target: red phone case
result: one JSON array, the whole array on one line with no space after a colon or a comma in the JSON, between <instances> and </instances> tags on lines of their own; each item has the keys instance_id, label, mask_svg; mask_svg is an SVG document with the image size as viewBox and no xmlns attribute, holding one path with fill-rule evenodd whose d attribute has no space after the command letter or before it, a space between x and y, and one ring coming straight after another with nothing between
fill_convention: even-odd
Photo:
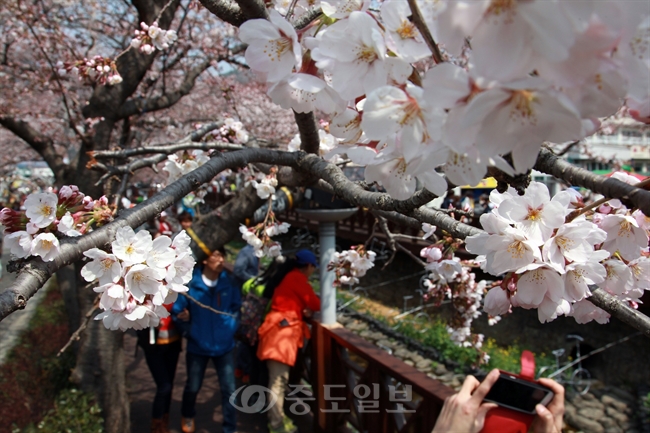
<instances>
[{"instance_id":1,"label":"red phone case","mask_svg":"<svg viewBox=\"0 0 650 433\"><path fill-rule=\"evenodd\" d=\"M480 433L527 433L529 428L535 416L502 407L498 407L490 410L487 414L483 428ZM507 372L503 372L517 377L521 379L537 383L534 379L535 365L534 354L529 351L523 351L521 358L521 371L518 375Z\"/></svg>"}]
</instances>

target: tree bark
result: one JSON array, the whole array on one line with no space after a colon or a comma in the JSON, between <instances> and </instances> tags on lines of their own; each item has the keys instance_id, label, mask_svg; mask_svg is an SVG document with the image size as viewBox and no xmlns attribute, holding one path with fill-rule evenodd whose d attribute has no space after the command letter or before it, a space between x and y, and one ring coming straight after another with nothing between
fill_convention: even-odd
<instances>
[{"instance_id":1,"label":"tree bark","mask_svg":"<svg viewBox=\"0 0 650 433\"><path fill-rule=\"evenodd\" d=\"M96 396L97 401L102 409L105 431L109 433L128 433L130 429L130 406L125 383L125 364L123 346L123 331L108 331L101 321L92 320L82 335L77 353L76 364L71 375L71 381L81 389ZM96 295L91 289L78 292L78 301L82 311L88 311L92 306ZM84 286L85 282L78 275L78 287Z\"/></svg>"},{"instance_id":2,"label":"tree bark","mask_svg":"<svg viewBox=\"0 0 650 433\"><path fill-rule=\"evenodd\" d=\"M259 198L254 187L249 186L244 189L235 197L193 224L192 228L204 244L211 250L213 250L225 244L240 234L239 229L239 225L245 223L246 218L251 218L254 212L264 204L265 200ZM198 263L204 260L207 256L198 246L195 242L191 242L194 255Z\"/></svg>"}]
</instances>

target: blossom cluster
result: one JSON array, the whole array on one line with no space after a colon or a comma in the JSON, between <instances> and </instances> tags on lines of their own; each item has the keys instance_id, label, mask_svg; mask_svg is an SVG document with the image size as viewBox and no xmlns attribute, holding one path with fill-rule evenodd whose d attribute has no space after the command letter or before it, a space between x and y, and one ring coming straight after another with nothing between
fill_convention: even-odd
<instances>
[{"instance_id":1,"label":"blossom cluster","mask_svg":"<svg viewBox=\"0 0 650 433\"><path fill-rule=\"evenodd\" d=\"M376 254L373 250L368 250L362 245L352 246L349 250L341 252L334 252L332 259L328 265L327 269L335 272L334 286L339 287L345 285L352 286L358 283L360 278L365 276L366 272L374 266L374 262Z\"/></svg>"},{"instance_id":2,"label":"blossom cluster","mask_svg":"<svg viewBox=\"0 0 650 433\"><path fill-rule=\"evenodd\" d=\"M100 226L113 220L113 212L108 203L107 197L103 196L99 200L94 200L80 192L77 186L72 185L61 187L57 194L52 192L42 192L29 194L24 203L25 211L16 211L4 207L0 212L0 222L4 227L4 239L12 255L18 258L23 258L31 256L39 256L45 261L52 261L59 253L60 248L59 237L64 236L76 237L84 234L90 230L93 225Z\"/></svg>"},{"instance_id":3,"label":"blossom cluster","mask_svg":"<svg viewBox=\"0 0 650 433\"><path fill-rule=\"evenodd\" d=\"M186 174L198 168L210 160L207 153L201 150L193 150L189 151L185 150L176 154L172 154L168 156L163 169L169 173L168 182L170 183L175 181Z\"/></svg>"},{"instance_id":4,"label":"blossom cluster","mask_svg":"<svg viewBox=\"0 0 650 433\"><path fill-rule=\"evenodd\" d=\"M542 183L532 182L521 197L513 188L502 194L493 191L489 198L495 206L494 211L481 216L480 221L486 232L466 238L467 250L478 255L481 268L493 275L505 275L500 286L492 288L486 295L484 308L491 316L507 313L512 307L536 308L540 322L552 321L560 315L573 316L579 324L594 320L605 324L610 316L587 300L591 293L588 286L595 284L617 298L635 307L644 291L650 288L650 262L648 250L648 233L650 221L642 212L629 210L618 200L611 200L594 211L575 212L585 206L581 195L572 189L559 192L552 199L546 186Z\"/></svg>"},{"instance_id":5,"label":"blossom cluster","mask_svg":"<svg viewBox=\"0 0 650 433\"><path fill-rule=\"evenodd\" d=\"M94 320L102 320L106 328L113 330L140 329L157 326L160 319L170 315L164 306L175 301L179 293L188 292L186 285L190 281L195 263L190 246L191 238L182 230L173 240L167 236L160 236L153 240L148 230L141 230L136 233L130 226L119 228L111 245L111 254L94 247L83 254L92 260L81 269L81 276L88 282L98 281L99 286L95 287L94 291L101 294L99 305L103 312L96 316Z\"/></svg>"},{"instance_id":6,"label":"blossom cluster","mask_svg":"<svg viewBox=\"0 0 650 433\"><path fill-rule=\"evenodd\" d=\"M157 22L155 20L150 26L143 22L140 23L141 30L134 30L135 36L131 41L130 45L135 49L137 49L146 54L154 53L155 49L162 50L169 48L177 39L177 33L173 30L164 30L159 27Z\"/></svg>"},{"instance_id":7,"label":"blossom cluster","mask_svg":"<svg viewBox=\"0 0 650 433\"><path fill-rule=\"evenodd\" d=\"M454 246L445 246L450 241L446 239L422 249L419 255L427 261L425 268L430 272L424 284L428 291L424 295L425 300L432 300L435 305L440 306L445 299L449 299L453 307L452 316L447 327L450 337L456 344L466 347L473 347L478 351L480 364L488 361L489 357L481 348L484 338L483 334L474 334L471 330L471 325L474 319L481 315L480 307L482 302L486 284L484 280L477 282L476 277L472 270L473 262L462 261L453 254Z\"/></svg>"},{"instance_id":8,"label":"blossom cluster","mask_svg":"<svg viewBox=\"0 0 650 433\"><path fill-rule=\"evenodd\" d=\"M421 75L412 65L433 56L412 20L408 1L386 0L380 3L378 12L369 10L370 0L321 1L321 7L327 18L298 32L281 13L287 13L287 1L275 0L268 19L249 20L240 27L239 38L249 45L244 56L250 68L269 84L268 94L276 104L300 113L316 110L331 115L330 133L339 139L349 159L366 166L366 181L381 183L392 197L404 200L414 193L417 182L438 195L447 190L447 179L456 185L477 184L492 165L510 174L525 172L533 166L543 141L558 143L579 140L598 131L601 118L615 114L624 100L628 111L636 119L650 120L650 88L646 85L650 72L649 11L644 2L547 0L512 1L488 0L443 0L418 2L427 28L443 52L443 60ZM308 0L292 1L296 18L309 9ZM511 153L511 163L501 157Z\"/></svg>"},{"instance_id":9,"label":"blossom cluster","mask_svg":"<svg viewBox=\"0 0 650 433\"><path fill-rule=\"evenodd\" d=\"M290 226L290 224L284 222L280 222L275 219L271 210L269 210L269 214L264 222L260 223L253 227L247 228L244 224L240 225L240 232L244 241L245 241L254 248L254 254L258 257L266 256L272 258L282 256L282 248L280 243L272 240L271 237L281 234L287 233Z\"/></svg>"},{"instance_id":10,"label":"blossom cluster","mask_svg":"<svg viewBox=\"0 0 650 433\"><path fill-rule=\"evenodd\" d=\"M71 62L58 62L57 65L59 75L63 76L70 72L78 76L79 80L85 80L89 82L95 82L101 85L114 85L124 81L118 71L114 60L100 56L95 56L90 59L85 58L82 60Z\"/></svg>"},{"instance_id":11,"label":"blossom cluster","mask_svg":"<svg viewBox=\"0 0 650 433\"><path fill-rule=\"evenodd\" d=\"M268 175L263 175L257 180L251 180L250 183L256 190L257 195L262 199L268 199L272 200L275 198L274 194L275 194L278 183L276 175L277 171L277 167L273 167L271 171Z\"/></svg>"},{"instance_id":12,"label":"blossom cluster","mask_svg":"<svg viewBox=\"0 0 650 433\"><path fill-rule=\"evenodd\" d=\"M213 134L213 137L221 140L225 142L230 142L240 144L245 144L249 139L249 135L248 131L244 128L243 123L232 118L229 117L224 120L224 125Z\"/></svg>"}]
</instances>

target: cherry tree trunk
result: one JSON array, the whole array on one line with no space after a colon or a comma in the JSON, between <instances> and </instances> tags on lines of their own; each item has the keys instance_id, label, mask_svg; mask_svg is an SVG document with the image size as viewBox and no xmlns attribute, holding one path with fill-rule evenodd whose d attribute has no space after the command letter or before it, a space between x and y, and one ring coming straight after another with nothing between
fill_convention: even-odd
<instances>
[{"instance_id":1,"label":"cherry tree trunk","mask_svg":"<svg viewBox=\"0 0 650 433\"><path fill-rule=\"evenodd\" d=\"M255 211L266 202L259 198L254 187L249 186L244 189L235 197L226 203L202 218L193 225L193 229L205 245L212 250L223 245L238 236L241 236L239 229L239 225L245 223L246 219L251 217ZM206 258L206 254L197 246L195 242L192 242L192 249L198 263Z\"/></svg>"},{"instance_id":2,"label":"cherry tree trunk","mask_svg":"<svg viewBox=\"0 0 650 433\"><path fill-rule=\"evenodd\" d=\"M130 431L130 408L125 381L125 362L123 346L123 332L107 330L101 321L92 320L82 336L77 353L76 364L71 375L71 381L84 391L93 394L102 409L102 415L104 419L105 431L109 433L126 433ZM96 294L89 289L78 293L78 299L81 311L86 312L92 307ZM86 283L78 276L78 287L83 287Z\"/></svg>"}]
</instances>

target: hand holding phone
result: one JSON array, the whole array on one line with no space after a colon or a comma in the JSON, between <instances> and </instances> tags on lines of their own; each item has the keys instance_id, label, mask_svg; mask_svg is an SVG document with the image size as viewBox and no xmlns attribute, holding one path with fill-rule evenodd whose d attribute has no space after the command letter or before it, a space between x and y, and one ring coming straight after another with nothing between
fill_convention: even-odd
<instances>
[{"instance_id":1,"label":"hand holding phone","mask_svg":"<svg viewBox=\"0 0 650 433\"><path fill-rule=\"evenodd\" d=\"M537 415L536 406L539 404L546 406L552 401L555 394L553 390L541 384L523 379L511 374L501 372L498 379L484 398L485 402L492 402L506 408L531 415Z\"/></svg>"}]
</instances>

